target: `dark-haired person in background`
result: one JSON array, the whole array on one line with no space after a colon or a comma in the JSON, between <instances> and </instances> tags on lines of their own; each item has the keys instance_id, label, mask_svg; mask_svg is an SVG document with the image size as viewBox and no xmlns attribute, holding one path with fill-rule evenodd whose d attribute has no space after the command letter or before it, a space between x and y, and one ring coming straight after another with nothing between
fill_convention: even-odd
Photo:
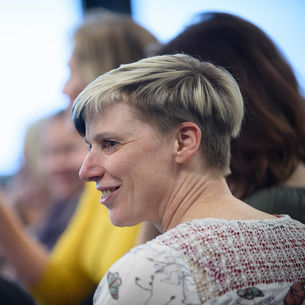
<instances>
[{"instance_id":1,"label":"dark-haired person in background","mask_svg":"<svg viewBox=\"0 0 305 305\"><path fill-rule=\"evenodd\" d=\"M238 83L245 103L245 115L242 125L240 135L231 141L231 174L227 178L229 186L234 195L255 207L269 213L287 214L305 224L305 101L300 92L300 88L292 69L277 47L267 35L255 25L239 17L230 14L215 12L208 12L202 14L198 22L186 28L183 32L161 48L158 54L184 53L225 68L231 73Z\"/></svg>"}]
</instances>

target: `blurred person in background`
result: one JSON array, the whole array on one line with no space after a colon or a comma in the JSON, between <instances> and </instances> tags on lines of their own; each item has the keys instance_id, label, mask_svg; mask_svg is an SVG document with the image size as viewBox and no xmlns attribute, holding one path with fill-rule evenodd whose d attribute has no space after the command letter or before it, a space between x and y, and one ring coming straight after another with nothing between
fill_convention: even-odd
<instances>
[{"instance_id":1,"label":"blurred person in background","mask_svg":"<svg viewBox=\"0 0 305 305\"><path fill-rule=\"evenodd\" d=\"M27 176L26 172L22 171L22 175L19 173L16 180L9 184L11 193L14 191L19 192L20 198L17 202L9 198L8 202L17 210L17 214L21 219L27 231L34 236L50 251L66 227L78 203L80 195L85 184L79 179L78 174L82 161L87 151L87 147L74 129L67 128L65 112L62 111L40 120L36 124L37 134L35 140L41 144L34 146L37 150L35 155L37 159L35 163L36 167L28 173L37 172L35 180L32 176ZM11 268L5 264L2 264L2 274L10 278L15 276ZM23 199L21 194L25 187L29 185ZM42 193L45 189L47 196L34 197ZM39 202L38 211L34 210ZM34 163L25 163L27 167ZM35 222L32 216L35 212ZM43 190L38 189L42 186L44 186ZM25 143L29 146L29 141ZM36 185L33 184L37 181Z\"/></svg>"},{"instance_id":2,"label":"blurred person in background","mask_svg":"<svg viewBox=\"0 0 305 305\"><path fill-rule=\"evenodd\" d=\"M9 202L13 205L28 231L37 236L42 243L50 250L53 246L68 222L74 211L84 186L84 183L78 178L78 172L87 148L75 130L67 127L65 111L61 111L44 118L31 125L28 130L25 142L25 162L20 172L16 175L16 179L9 183L5 192Z\"/></svg>"},{"instance_id":3,"label":"blurred person in background","mask_svg":"<svg viewBox=\"0 0 305 305\"><path fill-rule=\"evenodd\" d=\"M22 224L25 231L30 233L33 237L35 230L46 216L47 212L51 207L52 202L50 196L47 180L43 178L43 174L40 161L42 156L41 129L44 124L45 118L42 118L33 123L27 128L24 141L23 152L23 160L20 169L12 176L9 179L3 187L3 191L5 195L7 206L12 209ZM8 264L3 254L3 250L0 242L0 255L1 259L0 268L0 274L8 280L16 280L16 275L15 271L10 264Z\"/></svg>"},{"instance_id":4,"label":"blurred person in background","mask_svg":"<svg viewBox=\"0 0 305 305\"><path fill-rule=\"evenodd\" d=\"M76 211L68 226L49 255L43 247L25 233L15 215L5 208L5 198L1 197L0 204L0 243L5 253L6 257L15 268L20 279L31 292L38 304L80 304L83 300L87 304L92 304L92 294L101 278L112 264L136 243L140 227L120 228L114 227L109 220L107 209L99 204L100 194L96 191L93 183L87 183L81 197ZM71 105L78 94L88 83L101 74L124 63L133 62L149 55L150 49L158 43L153 35L137 24L128 16L102 11L96 11L88 14L83 23L76 31L74 37L74 48L69 63L71 74L64 88L64 93L69 96ZM74 128L71 123L71 106L67 110L67 124Z\"/></svg>"},{"instance_id":5,"label":"blurred person in background","mask_svg":"<svg viewBox=\"0 0 305 305\"><path fill-rule=\"evenodd\" d=\"M51 201L52 203L44 217L36 227L34 233L42 244L50 251L66 227L75 210L84 187L84 183L79 179L78 172L84 157L87 152L87 147L83 142L81 138L75 130L67 127L65 112L61 111L45 119L42 127L40 139L42 150L42 155L40 159L42 172L41 178L47 182Z\"/></svg>"},{"instance_id":6,"label":"blurred person in background","mask_svg":"<svg viewBox=\"0 0 305 305\"><path fill-rule=\"evenodd\" d=\"M123 63L135 61L138 58L142 58L150 55L159 45L155 37L145 29L140 26L127 16L112 13L99 9L94 12L89 12L82 26L77 29L74 34L74 46L71 57L69 61L70 77L64 87L63 91L70 99L70 110L76 97L85 86L91 82L98 76L114 68L119 66ZM70 116L68 122L72 122Z\"/></svg>"},{"instance_id":7,"label":"blurred person in background","mask_svg":"<svg viewBox=\"0 0 305 305\"><path fill-rule=\"evenodd\" d=\"M41 146L41 128L44 122L44 118L42 118L31 124L26 130L23 149L23 160L20 169L9 179L4 188L5 194L9 202L17 213L26 228L35 227L41 220L49 207L50 202L50 195L48 189L48 185L45 180L41 178L42 174L40 163L42 147Z\"/></svg>"}]
</instances>

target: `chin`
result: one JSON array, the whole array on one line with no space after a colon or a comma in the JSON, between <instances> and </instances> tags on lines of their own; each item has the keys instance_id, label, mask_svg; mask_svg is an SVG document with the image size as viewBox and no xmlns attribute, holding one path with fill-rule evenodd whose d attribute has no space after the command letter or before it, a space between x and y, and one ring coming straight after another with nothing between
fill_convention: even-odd
<instances>
[{"instance_id":1,"label":"chin","mask_svg":"<svg viewBox=\"0 0 305 305\"><path fill-rule=\"evenodd\" d=\"M114 215L113 213L109 212L109 215L111 223L115 226L119 227L123 227L132 226L136 225L140 223L140 221L136 222L137 221L133 220L127 218L122 215Z\"/></svg>"}]
</instances>

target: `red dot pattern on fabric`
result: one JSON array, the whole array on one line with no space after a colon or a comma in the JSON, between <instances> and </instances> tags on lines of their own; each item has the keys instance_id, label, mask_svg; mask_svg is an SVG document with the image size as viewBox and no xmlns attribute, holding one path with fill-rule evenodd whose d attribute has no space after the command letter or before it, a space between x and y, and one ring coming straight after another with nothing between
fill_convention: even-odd
<instances>
[{"instance_id":1,"label":"red dot pattern on fabric","mask_svg":"<svg viewBox=\"0 0 305 305\"><path fill-rule=\"evenodd\" d=\"M157 240L179 252L185 258L189 265L202 303L231 291L260 284L305 281L305 230L303 225L293 221L288 217L284 217L275 221L232 221L208 219L204 220L196 220L185 223L167 232L164 236L159 236Z\"/></svg>"}]
</instances>

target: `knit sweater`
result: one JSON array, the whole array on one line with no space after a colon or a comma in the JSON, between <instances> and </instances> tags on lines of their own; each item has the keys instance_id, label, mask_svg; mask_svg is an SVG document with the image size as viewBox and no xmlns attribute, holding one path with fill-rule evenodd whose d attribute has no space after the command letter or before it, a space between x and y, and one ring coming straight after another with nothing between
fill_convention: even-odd
<instances>
[{"instance_id":1,"label":"knit sweater","mask_svg":"<svg viewBox=\"0 0 305 305\"><path fill-rule=\"evenodd\" d=\"M283 300L287 301L298 292L303 301L293 304L303 304L305 297L305 225L285 215L277 219L240 221L213 219L202 219L194 220L181 224L161 235L152 241L131 250L112 266L101 282L95 294L95 305L126 305L205 304L283 304Z\"/></svg>"}]
</instances>

